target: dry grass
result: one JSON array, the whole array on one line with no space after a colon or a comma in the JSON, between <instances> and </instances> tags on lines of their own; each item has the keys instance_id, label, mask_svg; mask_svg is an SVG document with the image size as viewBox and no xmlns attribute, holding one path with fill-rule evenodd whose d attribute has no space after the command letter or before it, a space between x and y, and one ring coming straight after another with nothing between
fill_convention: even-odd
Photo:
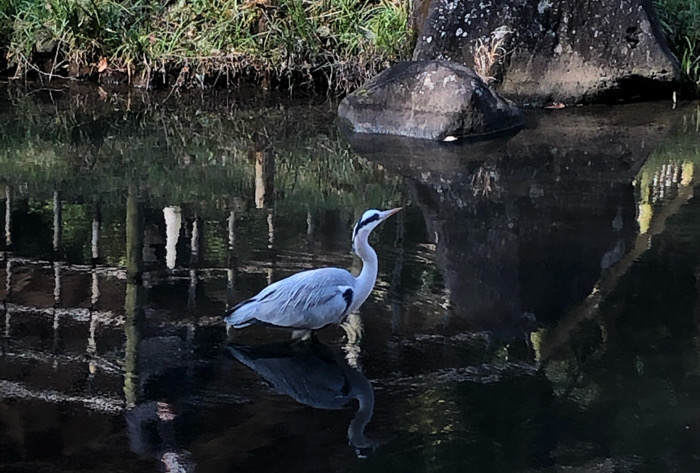
<instances>
[{"instance_id":1,"label":"dry grass","mask_svg":"<svg viewBox=\"0 0 700 473\"><path fill-rule=\"evenodd\" d=\"M513 32L505 26L501 26L492 32L486 39L480 38L476 41L473 58L474 62L474 69L484 82L488 84L496 80L492 73L495 65L499 63L506 56L507 52L503 45L504 45L508 35Z\"/></svg>"}]
</instances>

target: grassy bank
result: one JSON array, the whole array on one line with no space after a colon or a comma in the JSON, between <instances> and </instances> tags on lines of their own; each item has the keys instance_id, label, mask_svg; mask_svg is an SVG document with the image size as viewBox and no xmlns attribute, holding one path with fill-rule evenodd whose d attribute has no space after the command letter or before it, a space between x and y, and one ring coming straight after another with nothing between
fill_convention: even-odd
<instances>
[{"instance_id":1,"label":"grassy bank","mask_svg":"<svg viewBox=\"0 0 700 473\"><path fill-rule=\"evenodd\" d=\"M349 90L392 62L409 55L411 44L408 23L408 0L61 0L0 0L0 59L0 67L20 78L27 73L42 76L87 77L100 75L118 81L128 79L133 85L200 85L206 82L238 80L242 78L269 83L320 83L336 90Z\"/></svg>"},{"instance_id":2,"label":"grassy bank","mask_svg":"<svg viewBox=\"0 0 700 473\"><path fill-rule=\"evenodd\" d=\"M101 78L103 82L129 82L133 85L200 86L206 83L228 83L246 80L264 85L317 85L341 92L351 90L393 62L409 57L413 43L408 18L413 0L0 0L0 73L17 77L37 76L42 77ZM683 72L695 86L696 93L700 86L700 0L655 0L656 8L672 49L681 63Z\"/></svg>"},{"instance_id":3,"label":"grassy bank","mask_svg":"<svg viewBox=\"0 0 700 473\"><path fill-rule=\"evenodd\" d=\"M665 33L669 41L669 45L680 61L682 71L689 81L694 84L696 94L700 89L700 0L656 0L655 5Z\"/></svg>"}]
</instances>

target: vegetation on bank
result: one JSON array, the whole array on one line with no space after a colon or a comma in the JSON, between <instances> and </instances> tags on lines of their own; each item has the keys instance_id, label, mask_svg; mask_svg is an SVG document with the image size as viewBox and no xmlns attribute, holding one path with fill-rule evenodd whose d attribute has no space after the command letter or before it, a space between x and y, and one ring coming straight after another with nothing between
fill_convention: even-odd
<instances>
[{"instance_id":1,"label":"vegetation on bank","mask_svg":"<svg viewBox=\"0 0 700 473\"><path fill-rule=\"evenodd\" d=\"M700 0L656 0L656 9L672 50L680 61L682 73L695 85L696 93L700 88Z\"/></svg>"},{"instance_id":2,"label":"vegetation on bank","mask_svg":"<svg viewBox=\"0 0 700 473\"><path fill-rule=\"evenodd\" d=\"M0 0L0 75L83 78L102 75L104 81L129 82L133 85L200 86L206 83L227 83L244 79L264 85L321 85L340 92L351 90L393 62L409 57L413 43L409 19L412 0ZM700 89L700 0L654 0L664 30L686 76Z\"/></svg>"},{"instance_id":3,"label":"vegetation on bank","mask_svg":"<svg viewBox=\"0 0 700 473\"><path fill-rule=\"evenodd\" d=\"M128 79L132 84L144 86L160 82L170 85L202 84L206 82L238 80L243 77L270 82L279 81L291 84L320 81L336 90L349 90L394 61L408 56L411 44L408 22L409 0L37 0L0 0L0 59L0 66L20 77L28 73L46 76L86 77L98 74L118 75L115 80Z\"/></svg>"}]
</instances>

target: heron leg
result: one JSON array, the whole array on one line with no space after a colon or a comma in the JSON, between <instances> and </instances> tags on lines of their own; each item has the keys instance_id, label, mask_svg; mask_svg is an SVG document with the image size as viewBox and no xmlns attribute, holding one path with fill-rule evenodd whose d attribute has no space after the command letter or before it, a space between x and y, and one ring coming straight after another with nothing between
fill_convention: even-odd
<instances>
[{"instance_id":1,"label":"heron leg","mask_svg":"<svg viewBox=\"0 0 700 473\"><path fill-rule=\"evenodd\" d=\"M310 340L312 335L312 331L310 330L293 330L292 333L292 340L306 341Z\"/></svg>"}]
</instances>

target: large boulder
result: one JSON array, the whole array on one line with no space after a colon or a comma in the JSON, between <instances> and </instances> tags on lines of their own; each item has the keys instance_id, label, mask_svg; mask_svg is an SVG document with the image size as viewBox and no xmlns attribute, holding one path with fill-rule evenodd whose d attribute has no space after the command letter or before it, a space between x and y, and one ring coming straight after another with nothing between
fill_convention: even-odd
<instances>
[{"instance_id":1,"label":"large boulder","mask_svg":"<svg viewBox=\"0 0 700 473\"><path fill-rule=\"evenodd\" d=\"M670 52L658 25L653 8L648 0L597 0L582 2L575 0L525 0L517 2L506 0L430 0L429 8L423 9L425 17L415 19L419 32L413 60L449 60L473 67L478 47L487 62L498 56L503 56L487 74L499 79L498 92L522 104L539 104L550 101L572 102L597 100L607 96L646 94L662 91L657 87L681 79L677 60ZM495 55L488 59L489 51Z\"/></svg>"},{"instance_id":2,"label":"large boulder","mask_svg":"<svg viewBox=\"0 0 700 473\"><path fill-rule=\"evenodd\" d=\"M518 109L492 92L472 70L462 65L441 61L402 62L386 70L349 95L341 102L338 112L340 118L351 131L358 133L389 134L434 140L441 140L482 135L516 128L522 124L522 115Z\"/></svg>"}]
</instances>

